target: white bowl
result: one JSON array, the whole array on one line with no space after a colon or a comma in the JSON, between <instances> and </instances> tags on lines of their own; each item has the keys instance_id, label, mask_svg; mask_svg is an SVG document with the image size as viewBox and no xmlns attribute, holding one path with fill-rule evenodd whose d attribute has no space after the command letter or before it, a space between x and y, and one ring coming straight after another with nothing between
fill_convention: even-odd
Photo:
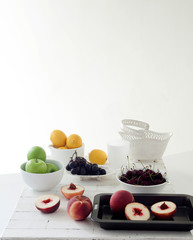
<instances>
[{"instance_id":1,"label":"white bowl","mask_svg":"<svg viewBox=\"0 0 193 240\"><path fill-rule=\"evenodd\" d=\"M143 138L138 137L129 135L127 132L119 132L123 140L129 141L129 158L132 159L137 159L150 161L148 160L154 160L162 158L163 155L165 151L169 141L172 135L172 133L158 133L151 131L144 131L144 133L145 137Z\"/></svg>"},{"instance_id":2,"label":"white bowl","mask_svg":"<svg viewBox=\"0 0 193 240\"><path fill-rule=\"evenodd\" d=\"M64 171L64 167L62 163L58 161L52 160L46 160L46 163L52 163L56 165L59 169L59 170L54 172L48 173L43 173L45 174L39 173L40 174L35 173L31 173L24 171L26 162L21 165L20 168L21 174L23 179L26 184L34 190L39 191L45 191L49 190L53 188L60 183L61 180L63 176Z\"/></svg>"},{"instance_id":3,"label":"white bowl","mask_svg":"<svg viewBox=\"0 0 193 240\"><path fill-rule=\"evenodd\" d=\"M162 191L168 183L168 180L166 176L166 182L165 182L161 184L145 186L141 185L135 185L126 183L121 181L119 178L121 175L120 171L116 176L117 181L122 185L123 189L128 191L132 193L157 193L162 192Z\"/></svg>"},{"instance_id":4,"label":"white bowl","mask_svg":"<svg viewBox=\"0 0 193 240\"><path fill-rule=\"evenodd\" d=\"M77 152L77 156L85 157L84 156L84 144L82 144L82 146L78 148L68 149L60 149L56 148L51 145L48 146L50 150L51 154L51 158L58 161L62 162L64 165L65 166L67 165L75 151Z\"/></svg>"}]
</instances>

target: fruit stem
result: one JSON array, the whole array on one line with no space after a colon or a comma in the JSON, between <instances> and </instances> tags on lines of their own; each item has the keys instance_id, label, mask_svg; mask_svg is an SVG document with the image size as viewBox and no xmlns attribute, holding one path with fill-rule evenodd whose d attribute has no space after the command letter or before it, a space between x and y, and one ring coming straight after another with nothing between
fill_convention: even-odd
<instances>
[{"instance_id":1,"label":"fruit stem","mask_svg":"<svg viewBox=\"0 0 193 240\"><path fill-rule=\"evenodd\" d=\"M73 161L74 155L76 155L75 158L77 157L77 152L76 149L71 158Z\"/></svg>"},{"instance_id":2,"label":"fruit stem","mask_svg":"<svg viewBox=\"0 0 193 240\"><path fill-rule=\"evenodd\" d=\"M121 178L126 178L124 179L128 180L130 179L124 176L121 176Z\"/></svg>"},{"instance_id":3,"label":"fruit stem","mask_svg":"<svg viewBox=\"0 0 193 240\"><path fill-rule=\"evenodd\" d=\"M129 156L127 156L128 166L127 164L128 168L129 170L130 168L130 163Z\"/></svg>"},{"instance_id":4,"label":"fruit stem","mask_svg":"<svg viewBox=\"0 0 193 240\"><path fill-rule=\"evenodd\" d=\"M124 172L124 166L122 164L120 168L121 170L122 175ZM127 165L126 168L127 170Z\"/></svg>"},{"instance_id":5,"label":"fruit stem","mask_svg":"<svg viewBox=\"0 0 193 240\"><path fill-rule=\"evenodd\" d=\"M153 172L155 169L155 163L156 161L154 159L153 164Z\"/></svg>"},{"instance_id":6,"label":"fruit stem","mask_svg":"<svg viewBox=\"0 0 193 240\"><path fill-rule=\"evenodd\" d=\"M140 175L137 180L137 185L139 185L139 181L141 177L141 175Z\"/></svg>"},{"instance_id":7,"label":"fruit stem","mask_svg":"<svg viewBox=\"0 0 193 240\"><path fill-rule=\"evenodd\" d=\"M133 169L136 169L136 166L134 162L133 165Z\"/></svg>"},{"instance_id":8,"label":"fruit stem","mask_svg":"<svg viewBox=\"0 0 193 240\"><path fill-rule=\"evenodd\" d=\"M163 174L163 178L166 178L167 173L166 172Z\"/></svg>"},{"instance_id":9,"label":"fruit stem","mask_svg":"<svg viewBox=\"0 0 193 240\"><path fill-rule=\"evenodd\" d=\"M154 179L152 178L152 174L149 174L149 176L152 182L154 182Z\"/></svg>"},{"instance_id":10,"label":"fruit stem","mask_svg":"<svg viewBox=\"0 0 193 240\"><path fill-rule=\"evenodd\" d=\"M143 168L143 169L147 169L146 168L141 160L138 160L138 162L140 162Z\"/></svg>"}]
</instances>

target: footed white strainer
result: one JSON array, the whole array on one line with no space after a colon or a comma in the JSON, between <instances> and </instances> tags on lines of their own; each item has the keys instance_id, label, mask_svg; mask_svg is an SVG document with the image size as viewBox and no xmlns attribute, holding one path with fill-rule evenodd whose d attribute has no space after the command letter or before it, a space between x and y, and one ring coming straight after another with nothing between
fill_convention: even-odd
<instances>
[{"instance_id":1,"label":"footed white strainer","mask_svg":"<svg viewBox=\"0 0 193 240\"><path fill-rule=\"evenodd\" d=\"M161 159L165 151L167 145L172 134L171 132L167 133L160 133L152 131L149 130L149 124L147 123L135 120L128 119L124 119L123 121L122 119L122 131L119 132L123 140L126 140L130 142L129 158L131 159L142 160L154 160Z\"/></svg>"}]
</instances>

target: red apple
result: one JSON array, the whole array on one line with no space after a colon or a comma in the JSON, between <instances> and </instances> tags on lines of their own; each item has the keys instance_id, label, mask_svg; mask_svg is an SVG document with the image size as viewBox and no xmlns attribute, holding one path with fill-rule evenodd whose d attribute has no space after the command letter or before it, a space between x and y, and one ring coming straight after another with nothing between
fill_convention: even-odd
<instances>
[{"instance_id":1,"label":"red apple","mask_svg":"<svg viewBox=\"0 0 193 240\"><path fill-rule=\"evenodd\" d=\"M132 194L129 192L125 190L119 190L112 194L111 198L110 199L110 205L111 211L115 213L119 213L124 212L124 210L127 204L135 201L135 200Z\"/></svg>"},{"instance_id":2,"label":"red apple","mask_svg":"<svg viewBox=\"0 0 193 240\"><path fill-rule=\"evenodd\" d=\"M76 185L72 183L69 184L71 185L66 185L61 188L61 191L64 196L68 199L70 199L75 196L79 195L83 195L84 191L85 190L83 186L79 185Z\"/></svg>"},{"instance_id":3,"label":"red apple","mask_svg":"<svg viewBox=\"0 0 193 240\"><path fill-rule=\"evenodd\" d=\"M132 202L134 203L129 203L125 208L125 215L128 220L148 220L150 217L150 213L148 209L145 205L142 204L137 202Z\"/></svg>"},{"instance_id":4,"label":"red apple","mask_svg":"<svg viewBox=\"0 0 193 240\"><path fill-rule=\"evenodd\" d=\"M60 200L58 196L54 195L43 195L36 199L35 204L36 208L41 211L45 213L50 213L55 212L58 208L60 204Z\"/></svg>"},{"instance_id":5,"label":"red apple","mask_svg":"<svg viewBox=\"0 0 193 240\"><path fill-rule=\"evenodd\" d=\"M170 201L160 201L162 202L158 202L152 205L151 208L152 213L159 219L171 219L175 214L177 209L176 204Z\"/></svg>"},{"instance_id":6,"label":"red apple","mask_svg":"<svg viewBox=\"0 0 193 240\"><path fill-rule=\"evenodd\" d=\"M86 219L92 210L92 204L91 200L87 197L82 195L77 195L79 196L75 196L68 201L67 207L67 211L71 218L75 220L82 220Z\"/></svg>"}]
</instances>

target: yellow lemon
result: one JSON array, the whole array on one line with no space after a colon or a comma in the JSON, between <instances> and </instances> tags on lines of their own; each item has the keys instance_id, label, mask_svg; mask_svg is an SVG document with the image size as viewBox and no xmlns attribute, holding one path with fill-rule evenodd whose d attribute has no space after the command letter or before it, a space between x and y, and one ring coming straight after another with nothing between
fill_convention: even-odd
<instances>
[{"instance_id":1,"label":"yellow lemon","mask_svg":"<svg viewBox=\"0 0 193 240\"><path fill-rule=\"evenodd\" d=\"M66 146L62 146L62 147L57 148L59 149L68 149L68 147Z\"/></svg>"},{"instance_id":2,"label":"yellow lemon","mask_svg":"<svg viewBox=\"0 0 193 240\"><path fill-rule=\"evenodd\" d=\"M52 143L55 147L60 147L65 146L66 142L66 138L67 138L65 134L65 133L60 130L53 130L50 136L50 139Z\"/></svg>"},{"instance_id":3,"label":"yellow lemon","mask_svg":"<svg viewBox=\"0 0 193 240\"><path fill-rule=\"evenodd\" d=\"M78 148L82 146L82 140L80 136L76 134L71 134L71 135L67 137L66 144L66 146L70 149L74 148Z\"/></svg>"},{"instance_id":4,"label":"yellow lemon","mask_svg":"<svg viewBox=\"0 0 193 240\"><path fill-rule=\"evenodd\" d=\"M89 153L89 160L91 163L95 163L100 165L104 165L106 163L107 159L107 155L103 150L95 149L93 150Z\"/></svg>"}]
</instances>

